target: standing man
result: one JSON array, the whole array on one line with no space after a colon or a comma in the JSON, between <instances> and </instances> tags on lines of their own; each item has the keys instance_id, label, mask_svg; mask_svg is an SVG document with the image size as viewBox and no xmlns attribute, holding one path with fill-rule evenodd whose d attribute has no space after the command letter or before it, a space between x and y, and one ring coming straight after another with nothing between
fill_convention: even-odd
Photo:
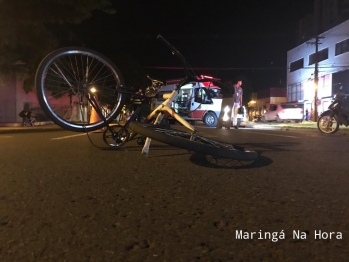
<instances>
[{"instance_id":1,"label":"standing man","mask_svg":"<svg viewBox=\"0 0 349 262\"><path fill-rule=\"evenodd\" d=\"M308 121L309 118L308 117L309 114L308 109L306 109L305 114L305 121Z\"/></svg>"},{"instance_id":2,"label":"standing man","mask_svg":"<svg viewBox=\"0 0 349 262\"><path fill-rule=\"evenodd\" d=\"M241 86L242 86L242 80L238 80L236 84L234 86L233 104L233 110L232 110L234 115L233 122L233 126L236 128L234 129L238 129L237 117L239 108L242 106L242 102L243 90Z\"/></svg>"},{"instance_id":3,"label":"standing man","mask_svg":"<svg viewBox=\"0 0 349 262\"><path fill-rule=\"evenodd\" d=\"M231 123L232 110L232 106L234 102L233 97L234 92L234 88L231 81L228 81L224 84L221 83L217 81L213 81L213 83L214 83L221 88L221 92L222 100L221 109L220 113L216 127L218 129L222 129L223 125L224 121L227 129L230 129ZM225 113L226 110L227 112L228 118L223 120Z\"/></svg>"}]
</instances>

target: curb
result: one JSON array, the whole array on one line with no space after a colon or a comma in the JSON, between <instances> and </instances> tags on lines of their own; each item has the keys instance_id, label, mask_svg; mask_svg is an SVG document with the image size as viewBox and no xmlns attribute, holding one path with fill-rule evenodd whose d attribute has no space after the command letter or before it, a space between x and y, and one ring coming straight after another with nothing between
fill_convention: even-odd
<instances>
[{"instance_id":1,"label":"curb","mask_svg":"<svg viewBox=\"0 0 349 262\"><path fill-rule=\"evenodd\" d=\"M302 125L301 123L295 124L278 124L280 125L274 124L262 124L256 123L247 125L246 127L253 128L253 129L278 130L287 131L294 130L311 131L318 131L317 124L315 121L314 123L310 124ZM340 132L349 133L349 126L347 127L343 125L341 125L336 133Z\"/></svg>"},{"instance_id":2,"label":"curb","mask_svg":"<svg viewBox=\"0 0 349 262\"><path fill-rule=\"evenodd\" d=\"M43 124L45 125L33 126L29 127L15 126L10 127L8 126L5 127L1 126L0 129L0 134L4 134L21 133L26 133L43 132L62 131L68 131L54 124Z\"/></svg>"}]
</instances>

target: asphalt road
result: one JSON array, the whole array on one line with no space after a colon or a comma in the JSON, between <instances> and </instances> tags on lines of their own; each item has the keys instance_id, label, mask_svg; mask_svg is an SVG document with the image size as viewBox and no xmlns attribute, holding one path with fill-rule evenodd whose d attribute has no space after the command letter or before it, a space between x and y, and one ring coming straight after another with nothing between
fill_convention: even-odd
<instances>
[{"instance_id":1,"label":"asphalt road","mask_svg":"<svg viewBox=\"0 0 349 262\"><path fill-rule=\"evenodd\" d=\"M149 157L140 154L141 148L134 140L120 150L106 150L99 132L88 135L54 129L37 132L5 132L0 135L0 261L213 261L349 261L349 222L348 177L349 137L346 131L329 136L323 135L316 130L280 130L258 129L220 130L203 128L199 129L208 136L232 142L258 151L259 157L255 162L240 162L187 153L187 151L152 141Z\"/></svg>"}]
</instances>

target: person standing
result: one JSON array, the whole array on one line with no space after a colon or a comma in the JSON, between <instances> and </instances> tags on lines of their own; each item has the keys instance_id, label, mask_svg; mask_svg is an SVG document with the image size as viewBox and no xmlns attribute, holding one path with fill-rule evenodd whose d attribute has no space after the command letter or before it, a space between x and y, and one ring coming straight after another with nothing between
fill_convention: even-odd
<instances>
[{"instance_id":1,"label":"person standing","mask_svg":"<svg viewBox=\"0 0 349 262\"><path fill-rule=\"evenodd\" d=\"M238 80L236 84L234 86L233 105L233 110L232 108L233 116L233 126L236 128L234 129L238 129L237 117L239 108L242 106L242 102L243 90L241 86L242 86L242 80Z\"/></svg>"},{"instance_id":2,"label":"person standing","mask_svg":"<svg viewBox=\"0 0 349 262\"><path fill-rule=\"evenodd\" d=\"M305 114L305 121L308 121L309 117L307 116L309 116L309 112L308 109L306 109Z\"/></svg>"},{"instance_id":3,"label":"person standing","mask_svg":"<svg viewBox=\"0 0 349 262\"><path fill-rule=\"evenodd\" d=\"M232 110L232 106L234 102L233 97L234 92L234 88L231 81L227 81L225 84L219 83L219 85L217 81L217 85L221 88L221 92L222 100L221 109L220 113L216 127L218 129L222 129L224 122L225 122L225 127L230 130L231 122ZM225 113L226 110L228 110L227 113L228 117L227 122L223 120Z\"/></svg>"}]
</instances>

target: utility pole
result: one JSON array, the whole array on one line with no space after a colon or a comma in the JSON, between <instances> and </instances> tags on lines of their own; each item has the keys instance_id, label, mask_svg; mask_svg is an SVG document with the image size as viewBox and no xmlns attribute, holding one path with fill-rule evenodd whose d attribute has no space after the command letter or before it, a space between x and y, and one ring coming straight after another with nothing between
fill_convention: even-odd
<instances>
[{"instance_id":1,"label":"utility pole","mask_svg":"<svg viewBox=\"0 0 349 262\"><path fill-rule=\"evenodd\" d=\"M314 87L315 91L314 100L314 121L317 122L318 116L317 104L318 96L318 60L319 62L318 55L319 38L320 37L316 36L315 45L315 62L314 79Z\"/></svg>"},{"instance_id":2,"label":"utility pole","mask_svg":"<svg viewBox=\"0 0 349 262\"><path fill-rule=\"evenodd\" d=\"M319 76L318 78L319 72L318 68L319 58L319 45L321 44L319 41L319 40L324 38L325 37L317 36L315 38L315 42L307 42L307 44L314 44L315 46L315 53L314 60L315 64L314 75L314 100L313 105L314 111L313 118L315 122L317 121L318 117L317 103L318 99L318 84Z\"/></svg>"}]
</instances>

